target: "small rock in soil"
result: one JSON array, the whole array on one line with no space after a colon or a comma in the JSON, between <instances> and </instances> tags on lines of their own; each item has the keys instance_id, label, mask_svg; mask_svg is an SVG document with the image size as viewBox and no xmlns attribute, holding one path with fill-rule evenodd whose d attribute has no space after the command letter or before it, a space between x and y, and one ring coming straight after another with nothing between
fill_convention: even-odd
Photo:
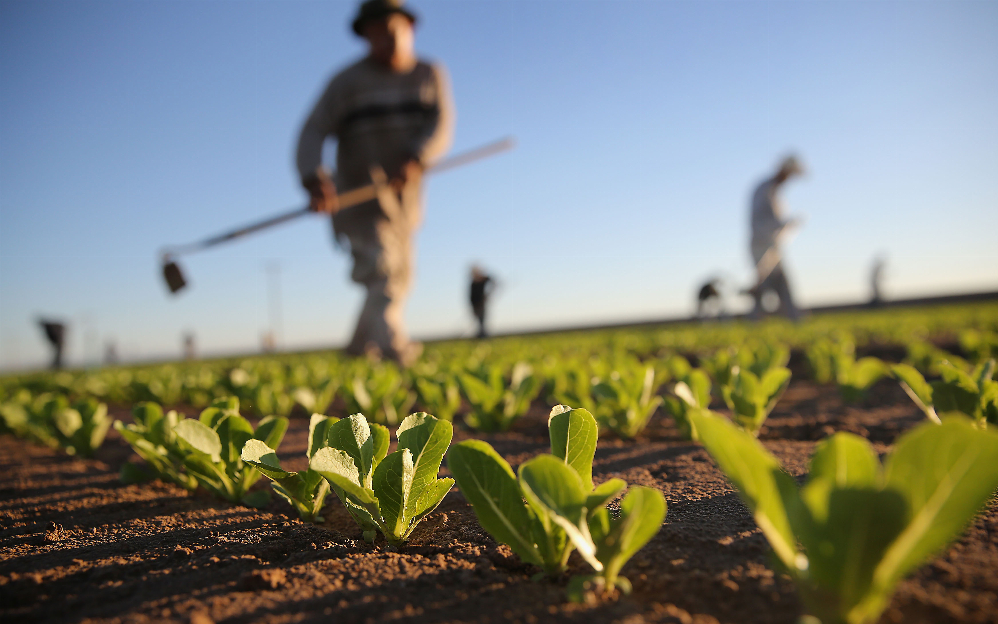
<instances>
[{"instance_id":1,"label":"small rock in soil","mask_svg":"<svg viewBox=\"0 0 998 624\"><path fill-rule=\"evenodd\" d=\"M259 590L276 589L285 585L287 581L285 571L281 569L265 569L252 571L243 576L240 583L241 588L248 590Z\"/></svg>"}]
</instances>

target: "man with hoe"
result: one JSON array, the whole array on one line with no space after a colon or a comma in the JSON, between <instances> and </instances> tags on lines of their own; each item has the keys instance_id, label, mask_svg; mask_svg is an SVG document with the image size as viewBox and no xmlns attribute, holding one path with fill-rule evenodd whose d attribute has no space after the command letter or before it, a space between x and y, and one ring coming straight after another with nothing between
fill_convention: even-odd
<instances>
[{"instance_id":1,"label":"man with hoe","mask_svg":"<svg viewBox=\"0 0 998 624\"><path fill-rule=\"evenodd\" d=\"M779 194L782 187L792 177L803 175L805 169L795 156L788 156L781 163L776 173L759 184L753 194L751 208L751 251L755 265L757 277L756 285L746 292L754 297L755 302L750 317L757 318L763 313L762 299L765 292L773 292L779 297L779 312L793 320L798 320L800 313L793 300L783 267L779 249L779 244L789 232L798 226L800 222L798 218L785 219L783 205Z\"/></svg>"},{"instance_id":2,"label":"man with hoe","mask_svg":"<svg viewBox=\"0 0 998 624\"><path fill-rule=\"evenodd\" d=\"M297 167L314 211L331 214L335 238L341 244L348 244L353 258L352 280L365 286L368 292L353 337L346 350L350 355L375 354L408 366L420 353L422 345L410 341L403 325L404 305L412 279L413 237L422 217L421 179L423 170L432 165L449 147L455 118L448 81L443 66L416 58L413 29L417 16L402 5L402 0L369 0L362 3L352 25L353 31L368 42L368 55L339 72L329 83L301 130L297 153ZM373 200L340 211L336 194L368 185L382 171L391 182L390 201ZM330 136L337 140L336 172L332 176L321 163L323 143Z\"/></svg>"}]
</instances>

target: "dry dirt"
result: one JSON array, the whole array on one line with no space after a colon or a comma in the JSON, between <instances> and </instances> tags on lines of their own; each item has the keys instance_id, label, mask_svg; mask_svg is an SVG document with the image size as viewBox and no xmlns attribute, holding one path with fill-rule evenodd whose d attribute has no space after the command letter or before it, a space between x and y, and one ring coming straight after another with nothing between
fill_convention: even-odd
<instances>
[{"instance_id":1,"label":"dry dirt","mask_svg":"<svg viewBox=\"0 0 998 624\"><path fill-rule=\"evenodd\" d=\"M83 460L6 437L0 438L0 615L2 622L293 622L304 621L373 622L619 621L624 622L794 622L802 612L791 581L768 568L768 546L747 511L704 450L678 439L670 421L659 413L641 440L624 442L604 435L597 452L594 472L597 482L613 477L664 491L670 508L660 533L623 569L635 588L631 596L608 598L587 607L565 602L565 578L533 582L535 571L480 530L470 507L456 488L418 530L411 546L400 552L362 542L357 528L332 494L322 526L303 524L279 498L262 511L236 506L161 483L122 485L117 471L132 452L113 432L94 460ZM998 622L998 505L993 502L960 541L901 585L884 617L883 622ZM898 434L921 421L920 413L894 383L880 382L863 406L844 406L833 388L795 380L760 436L791 474L802 476L816 440L842 430L865 435L885 452ZM511 433L473 436L488 440L514 466L547 449L546 407L539 402ZM295 418L279 453L288 468L303 468L308 421ZM573 558L574 573L585 573L585 564ZM454 440L473 437L459 428Z\"/></svg>"}]
</instances>

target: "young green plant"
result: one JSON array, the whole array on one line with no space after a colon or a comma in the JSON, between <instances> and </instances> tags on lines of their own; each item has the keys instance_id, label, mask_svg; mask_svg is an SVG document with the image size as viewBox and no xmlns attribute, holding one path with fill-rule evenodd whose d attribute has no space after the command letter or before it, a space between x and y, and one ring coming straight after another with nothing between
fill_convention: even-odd
<instances>
[{"instance_id":1,"label":"young green plant","mask_svg":"<svg viewBox=\"0 0 998 624\"><path fill-rule=\"evenodd\" d=\"M765 420L789 385L791 374L789 369L781 367L767 370L761 378L750 371L734 367L731 372L728 384L721 387L722 396L732 413L732 420L739 426L756 436Z\"/></svg>"},{"instance_id":2,"label":"young green plant","mask_svg":"<svg viewBox=\"0 0 998 624\"><path fill-rule=\"evenodd\" d=\"M173 428L181 421L177 412L172 410L164 414L160 405L153 402L141 402L132 408L133 423L126 425L116 420L113 425L115 429L131 446L134 452L145 461L146 468L130 462L125 463L121 470L121 479L126 483L135 483L145 481L154 476L163 481L173 483L189 490L194 490L197 486L197 482L192 475L186 473L183 468L183 461L186 453L181 447ZM147 469L151 470L154 474L150 475Z\"/></svg>"},{"instance_id":3,"label":"young green plant","mask_svg":"<svg viewBox=\"0 0 998 624\"><path fill-rule=\"evenodd\" d=\"M866 439L840 432L817 445L805 485L800 488L753 436L703 409L690 414L704 446L739 492L771 546L781 568L794 579L808 612L825 624L873 624L884 611L899 581L958 537L998 486L998 435L977 429L964 417L949 418L940 425L925 423L901 437L883 465Z\"/></svg>"},{"instance_id":4,"label":"young green plant","mask_svg":"<svg viewBox=\"0 0 998 624\"><path fill-rule=\"evenodd\" d=\"M552 453L538 456L521 465L517 476L506 461L488 444L479 440L468 440L455 445L448 456L448 465L465 497L472 505L481 526L498 541L506 544L525 561L541 567L546 574L555 575L566 570L569 555L576 548L597 574L571 581L572 597L578 599L593 588L630 590L629 582L618 574L624 563L656 533L665 515L665 503L661 493L647 488L635 488L625 500L620 516L612 519L604 507L628 487L621 479L612 479L594 488L592 478L592 465L598 437L598 426L594 417L586 410L557 405L548 417Z\"/></svg>"},{"instance_id":5,"label":"young green plant","mask_svg":"<svg viewBox=\"0 0 998 624\"><path fill-rule=\"evenodd\" d=\"M896 364L891 367L891 371L907 394L926 415L931 421L939 423L940 417L952 412L962 413L970 416L979 427L984 428L989 423L998 424L998 383L992 379L995 367L995 360L990 359L981 363L969 374L946 361L937 364L942 378L928 383L917 369L906 364Z\"/></svg>"},{"instance_id":6,"label":"young green plant","mask_svg":"<svg viewBox=\"0 0 998 624\"><path fill-rule=\"evenodd\" d=\"M326 479L362 529L365 540L373 543L377 531L381 532L392 547L400 547L407 542L418 523L436 508L453 485L454 479L437 479L441 462L451 442L453 431L451 423L425 413L414 413L405 418L396 432L398 450L388 456L389 439L388 430L382 426L369 424L362 413L330 424L327 434L327 446L317 450L310 460L310 468Z\"/></svg>"},{"instance_id":7,"label":"young green plant","mask_svg":"<svg viewBox=\"0 0 998 624\"><path fill-rule=\"evenodd\" d=\"M288 418L271 416L261 419L255 431L246 419L239 414L237 397L215 401L212 406L201 412L198 420L182 419L173 429L185 454L183 460L185 470L197 480L198 484L220 497L234 503L241 503L251 507L261 507L269 501L271 495L265 489L249 493L250 488L262 475L254 466L243 461L241 457L242 449L250 439L262 440L270 449L278 447L288 427Z\"/></svg>"},{"instance_id":8,"label":"young green plant","mask_svg":"<svg viewBox=\"0 0 998 624\"><path fill-rule=\"evenodd\" d=\"M262 440L250 439L245 444L241 453L241 459L251 465L273 481L272 486L275 492L291 504L304 522L324 522L323 518L319 515L329 490L329 483L317 472L310 468L300 472L287 471L282 469L275 450ZM319 449L327 445L327 436L329 428L341 419L313 413L310 421L308 443L305 455L310 461Z\"/></svg>"},{"instance_id":9,"label":"young green plant","mask_svg":"<svg viewBox=\"0 0 998 624\"><path fill-rule=\"evenodd\" d=\"M674 396L665 397L665 408L672 416L681 435L684 439L694 441L698 439L696 432L688 416L688 412L692 409L709 407L711 395L711 382L707 374L701 369L691 369L675 386L673 390Z\"/></svg>"}]
</instances>

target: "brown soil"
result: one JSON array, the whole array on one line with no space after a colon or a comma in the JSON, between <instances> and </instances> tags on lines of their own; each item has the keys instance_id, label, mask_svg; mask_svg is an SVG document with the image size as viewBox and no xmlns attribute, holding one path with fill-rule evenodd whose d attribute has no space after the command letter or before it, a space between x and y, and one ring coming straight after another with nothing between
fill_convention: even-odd
<instances>
[{"instance_id":1,"label":"brown soil","mask_svg":"<svg viewBox=\"0 0 998 624\"><path fill-rule=\"evenodd\" d=\"M614 476L664 491L670 508L663 529L623 570L634 586L633 594L582 607L565 602L565 579L533 582L535 571L482 531L470 507L456 489L420 527L411 545L402 552L365 544L343 507L331 496L322 526L302 524L282 500L258 512L164 484L122 485L116 473L131 451L113 432L94 460L82 460L7 437L0 438L0 615L3 622L244 622L337 621L488 622L501 621L794 622L802 612L791 581L768 568L768 547L744 506L703 449L678 439L670 420L658 415L642 439L634 442L603 437L594 469L598 482ZM998 613L998 504L993 504L971 526L964 538L901 585L883 622L997 622ZM844 406L833 389L795 380L761 434L766 445L793 475L803 475L815 440L841 429L867 436L884 452L897 435L922 420L919 412L893 383L878 383L863 406ZM514 465L547 450L546 408L538 403L510 434L481 435ZM288 468L303 468L308 421L295 418L279 453ZM585 573L585 564L573 559L574 573ZM455 439L473 437L460 429Z\"/></svg>"}]
</instances>

